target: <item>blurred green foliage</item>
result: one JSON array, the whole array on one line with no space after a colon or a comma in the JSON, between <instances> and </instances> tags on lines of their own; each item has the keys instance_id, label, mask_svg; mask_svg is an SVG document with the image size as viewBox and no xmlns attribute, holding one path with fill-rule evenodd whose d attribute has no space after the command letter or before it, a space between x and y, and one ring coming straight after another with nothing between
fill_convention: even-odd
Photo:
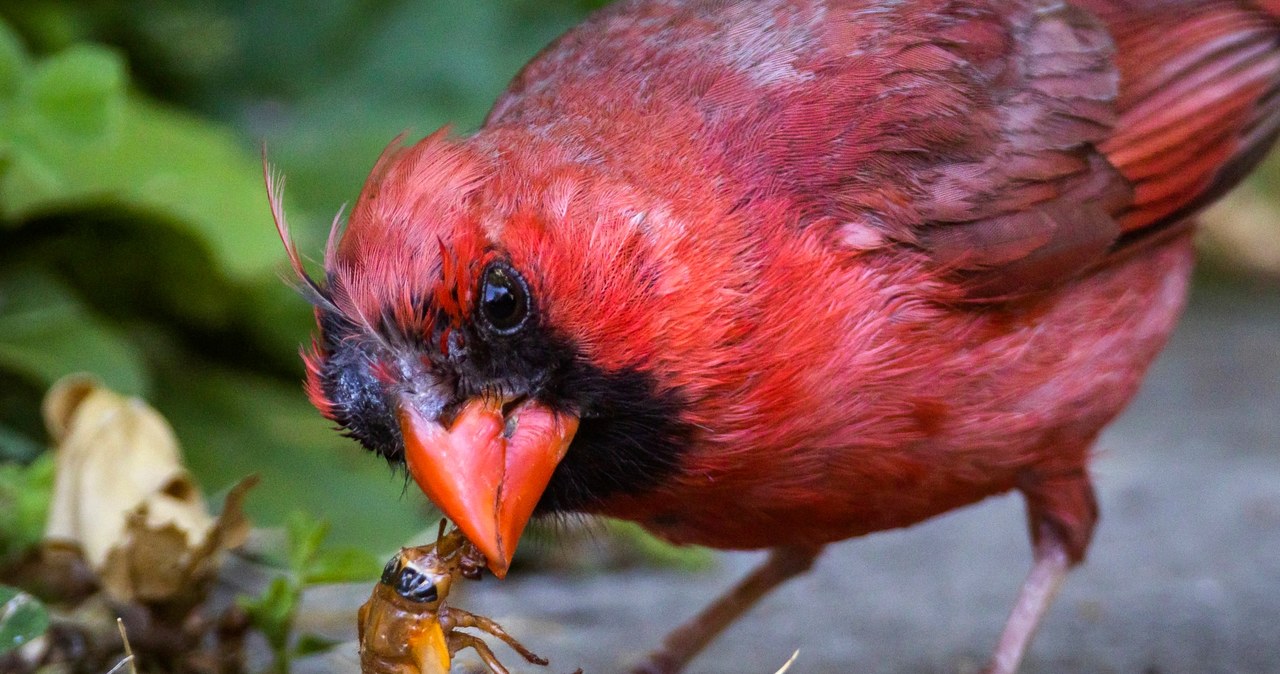
<instances>
[{"instance_id":1,"label":"blurred green foliage","mask_svg":"<svg viewBox=\"0 0 1280 674\"><path fill-rule=\"evenodd\" d=\"M0 655L21 647L42 635L47 629L50 623L49 615L44 605L31 595L8 586L0 585Z\"/></svg>"},{"instance_id":2,"label":"blurred green foliage","mask_svg":"<svg viewBox=\"0 0 1280 674\"><path fill-rule=\"evenodd\" d=\"M14 561L16 557L39 542L42 536L54 480L54 463L52 454L45 453L28 464L8 463L0 464L0 567Z\"/></svg>"},{"instance_id":3,"label":"blurred green foliage","mask_svg":"<svg viewBox=\"0 0 1280 674\"><path fill-rule=\"evenodd\" d=\"M595 0L335 0L321 4L299 0L35 0L0 5L0 454L6 486L42 472L17 468L39 457L47 444L38 408L43 392L56 378L73 371L91 371L119 390L145 396L172 421L201 484L214 492L253 472L265 481L249 500L250 516L261 525L281 524L296 509L332 523L332 542L384 553L426 526L425 502L415 489L339 435L304 401L296 349L312 329L311 309L280 280L284 258L267 209L258 155L261 142L290 179L287 206L302 251L319 251L332 213L355 196L382 146L403 130L421 136L448 122L471 129L517 69L552 38L602 2ZM330 575L354 566L350 559L336 561Z\"/></svg>"},{"instance_id":4,"label":"blurred green foliage","mask_svg":"<svg viewBox=\"0 0 1280 674\"><path fill-rule=\"evenodd\" d=\"M317 635L307 634L295 639L293 633L294 624L304 587L311 584L361 581L374 579L380 570L380 560L358 549L350 548L322 550L321 546L331 529L329 523L312 517L301 511L295 511L287 519L285 528L287 537L286 558L282 573L274 577L262 593L254 597L239 597L238 602L253 624L264 636L273 654L273 672L288 672L291 659L327 649L334 644Z\"/></svg>"}]
</instances>

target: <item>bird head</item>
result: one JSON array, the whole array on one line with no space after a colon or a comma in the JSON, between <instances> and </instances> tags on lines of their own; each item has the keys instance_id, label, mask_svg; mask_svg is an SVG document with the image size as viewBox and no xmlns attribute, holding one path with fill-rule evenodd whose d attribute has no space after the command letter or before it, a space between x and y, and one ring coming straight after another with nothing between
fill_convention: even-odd
<instances>
[{"instance_id":1,"label":"bird head","mask_svg":"<svg viewBox=\"0 0 1280 674\"><path fill-rule=\"evenodd\" d=\"M557 200L556 180L535 189L504 173L492 158L439 132L406 149L395 142L377 162L342 232L337 217L325 254L323 281L308 277L285 225L279 180L266 176L273 212L301 290L314 306L319 329L304 357L307 393L315 406L361 444L396 465L403 465L423 491L484 554L490 569L501 578L506 574L523 530L535 511L587 510L604 495L632 490L671 471L682 432L674 392L659 390L636 349L600 348L607 336L644 330L645 292L634 293L646 271L622 241L597 241L628 260L603 277L582 271L602 261L585 264L583 246L554 221L573 218Z\"/></svg>"}]
</instances>

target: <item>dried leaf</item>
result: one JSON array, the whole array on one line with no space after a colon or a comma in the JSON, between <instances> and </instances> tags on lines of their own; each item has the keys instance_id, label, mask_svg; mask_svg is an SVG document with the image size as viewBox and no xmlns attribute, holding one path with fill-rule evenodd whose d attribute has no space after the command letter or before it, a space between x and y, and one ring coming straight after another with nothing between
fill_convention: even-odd
<instances>
[{"instance_id":1,"label":"dried leaf","mask_svg":"<svg viewBox=\"0 0 1280 674\"><path fill-rule=\"evenodd\" d=\"M161 604L186 608L200 603L207 595L216 577L220 565L222 552L241 545L248 536L249 524L242 511L243 497L257 482L257 477L249 477L237 484L228 495L222 515L216 519L202 541L192 539L187 532L172 523L157 525L149 512L149 503L145 502L129 515L124 539L111 550L100 572L102 583L107 592L117 600L131 599L150 604Z\"/></svg>"},{"instance_id":2,"label":"dried leaf","mask_svg":"<svg viewBox=\"0 0 1280 674\"><path fill-rule=\"evenodd\" d=\"M245 492L256 483L256 478L247 478L229 492L222 517L214 518L207 509L198 487L185 467L173 431L161 416L139 399L123 397L84 376L72 376L57 382L46 397L43 408L47 426L58 444L54 493L45 535L47 541L77 543L108 594L115 600L191 607L204 597L220 563L220 552L244 543L249 527L241 509Z\"/></svg>"},{"instance_id":3,"label":"dried leaf","mask_svg":"<svg viewBox=\"0 0 1280 674\"><path fill-rule=\"evenodd\" d=\"M185 591L186 570L192 563L186 532L171 524L153 528L147 524L147 508L145 503L128 518L125 538L119 546L112 548L99 572L104 589L117 600L132 599L147 603L156 603L187 598L175 596Z\"/></svg>"}]
</instances>

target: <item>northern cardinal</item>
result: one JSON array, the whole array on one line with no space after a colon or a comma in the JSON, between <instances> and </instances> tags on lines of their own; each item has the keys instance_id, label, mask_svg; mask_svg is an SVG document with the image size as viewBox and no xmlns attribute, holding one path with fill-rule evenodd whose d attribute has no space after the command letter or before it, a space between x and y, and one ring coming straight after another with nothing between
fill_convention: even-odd
<instances>
[{"instance_id":1,"label":"northern cardinal","mask_svg":"<svg viewBox=\"0 0 1280 674\"><path fill-rule=\"evenodd\" d=\"M727 548L775 548L765 565L668 639L641 670L675 672L760 595L808 567L826 543L914 523L1013 489L1025 496L1035 562L994 654L990 672L1014 672L1037 624L1069 569L1083 560L1098 516L1087 467L1094 437L1125 406L1173 327L1189 283L1193 217L1255 166L1280 130L1280 3L1242 0L630 0L600 11L526 65L474 135L457 138L442 130L407 148L394 143L377 162L345 226L330 238L323 281L308 279L287 233L278 192L268 181L274 213L301 285L316 309L320 331L307 357L307 390L315 405L367 448L400 465L483 552L494 574L504 576L528 519L535 514L583 512L633 520L669 541Z\"/></svg>"}]
</instances>

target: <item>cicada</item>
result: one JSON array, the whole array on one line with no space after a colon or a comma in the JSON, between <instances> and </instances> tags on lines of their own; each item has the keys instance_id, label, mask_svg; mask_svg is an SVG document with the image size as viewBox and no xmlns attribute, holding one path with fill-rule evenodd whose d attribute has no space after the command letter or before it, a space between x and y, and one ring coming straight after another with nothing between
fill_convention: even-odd
<instances>
[{"instance_id":1,"label":"cicada","mask_svg":"<svg viewBox=\"0 0 1280 674\"><path fill-rule=\"evenodd\" d=\"M545 665L549 662L527 649L492 620L445 604L451 588L459 578L478 580L485 566L485 557L456 529L444 535L442 522L441 533L435 544L403 549L388 561L368 601L360 607L357 617L362 674L446 674L450 669L453 657L460 649L473 648L494 674L508 673L481 636L457 631L461 628L473 628L502 640L532 664Z\"/></svg>"}]
</instances>

